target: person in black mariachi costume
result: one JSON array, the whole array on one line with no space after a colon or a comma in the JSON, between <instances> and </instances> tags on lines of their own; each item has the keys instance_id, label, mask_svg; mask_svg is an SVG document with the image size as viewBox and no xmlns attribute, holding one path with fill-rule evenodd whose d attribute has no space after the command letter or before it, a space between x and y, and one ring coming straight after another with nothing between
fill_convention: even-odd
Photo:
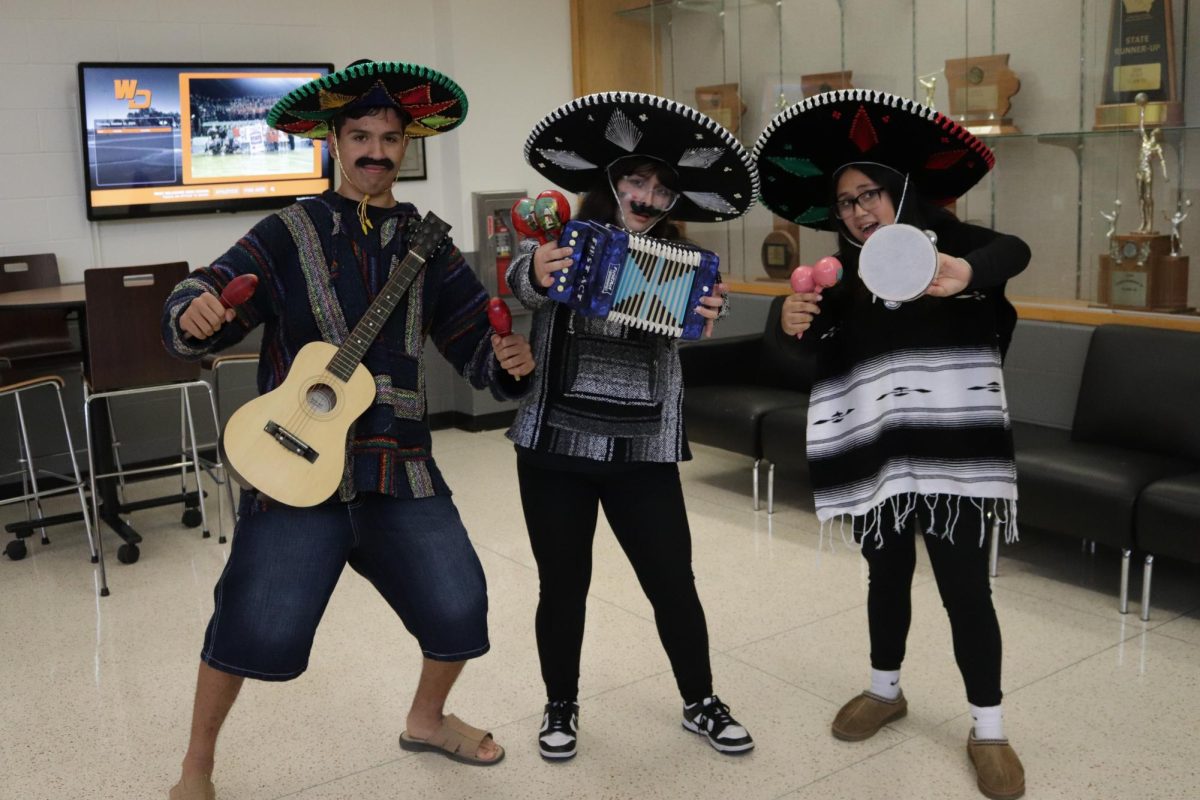
<instances>
[{"instance_id":1,"label":"person in black mariachi costume","mask_svg":"<svg viewBox=\"0 0 1200 800\"><path fill-rule=\"evenodd\" d=\"M450 240L426 262L362 359L375 380L375 402L357 421L350 436L345 476L336 495L311 508L292 508L244 491L229 560L215 589L216 605L202 649L189 748L171 800L213 800L216 791L211 780L217 735L245 677L288 681L305 671L315 631L345 564L371 581L418 640L424 657L421 677L399 741L402 749L437 751L463 763L497 764L505 753L489 734L443 712L445 699L466 661L488 652L486 584L482 568L431 454L431 435L426 414L423 346L427 337L472 385L511 400L527 389L533 364L528 343L519 334L499 338L486 321L487 294ZM343 342L409 250L409 238L421 218L414 205L395 201L392 183L410 137L435 135L456 128L466 115L467 99L456 83L432 69L404 63L364 61L300 87L272 107L267 123L287 134L326 139L343 177L338 189L296 203L264 219L211 266L197 270L175 288L164 309L163 336L168 349L181 358L196 359L234 344L259 323L265 326L257 386L264 394L281 384L299 348L312 341ZM260 278L255 296L237 311L224 309L217 298L223 285L247 272Z\"/></svg>"},{"instance_id":2,"label":"person in black mariachi costume","mask_svg":"<svg viewBox=\"0 0 1200 800\"><path fill-rule=\"evenodd\" d=\"M683 727L704 737L721 753L743 753L754 747L753 739L713 692L706 623L691 567L691 540L677 462L691 458L682 423L682 385L677 341L601 319L584 317L547 297L552 272L570 264L571 249L526 240L506 275L515 296L534 313L531 336L539 369L507 435L515 442L522 503L541 586L535 629L547 698L538 745L544 759L573 758L577 746L579 673L593 538L601 506L650 603L684 703ZM727 221L747 212L757 197L757 174L748 153L726 129L694 109L663 97L614 91L578 98L551 113L533 127L524 152L531 166L564 190L586 193L578 216L660 239L680 239L671 219L705 222ZM724 306L722 284L698 306L708 328Z\"/></svg>"},{"instance_id":3,"label":"person in black mariachi costume","mask_svg":"<svg viewBox=\"0 0 1200 800\"><path fill-rule=\"evenodd\" d=\"M994 156L982 142L948 118L910 100L881 92L855 89L817 95L780 112L762 133L753 150L763 178L763 203L779 216L808 227L838 232L844 280L823 292L795 294L786 299L778 335L817 349L818 365L808 413L807 448L817 515L823 526L838 518L850 518L869 567L868 617L871 648L871 688L846 703L831 725L834 736L851 742L868 738L908 709L898 682L911 615L911 585L915 564L915 525L919 525L952 630L955 657L964 680L973 723L966 746L982 792L991 798L1018 798L1024 791L1024 769L1003 732L1001 709L1001 635L991 596L985 540L990 519L1016 537L1016 475L1001 365L1017 316L1004 294L1005 283L1027 266L1031 252L1020 239L961 222L944 208L978 182L994 165ZM898 222L935 232L938 252L936 277L923 296L892 309L873 296L858 276L858 250L880 227Z\"/></svg>"}]
</instances>

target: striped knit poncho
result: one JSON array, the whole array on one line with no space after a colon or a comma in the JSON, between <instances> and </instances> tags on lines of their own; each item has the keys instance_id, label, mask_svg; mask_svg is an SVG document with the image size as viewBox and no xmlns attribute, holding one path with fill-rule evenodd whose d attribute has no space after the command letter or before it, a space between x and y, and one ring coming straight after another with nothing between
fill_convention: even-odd
<instances>
[{"instance_id":1,"label":"striped knit poncho","mask_svg":"<svg viewBox=\"0 0 1200 800\"><path fill-rule=\"evenodd\" d=\"M1004 282L1027 264L1030 251L1019 239L955 221L938 232L940 251L964 257L973 267L972 286L950 298L923 297L892 310L873 298L851 269L840 286L826 291L821 313L804 339L819 348L818 368L808 410L807 449L817 515L823 526L838 518L853 518L855 528L882 546L882 520L894 518L897 530L907 524L911 514L924 504L933 519L928 533L953 538L961 503L973 503L981 510L994 510L1010 541L1016 537L1016 479L1011 430L1001 368L1002 358L1015 323L1015 313L1004 296Z\"/></svg>"}]
</instances>

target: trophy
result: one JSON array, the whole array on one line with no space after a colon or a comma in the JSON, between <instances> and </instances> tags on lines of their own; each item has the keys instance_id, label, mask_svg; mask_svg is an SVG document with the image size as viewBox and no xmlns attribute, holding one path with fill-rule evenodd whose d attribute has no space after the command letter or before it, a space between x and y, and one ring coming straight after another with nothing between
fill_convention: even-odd
<instances>
[{"instance_id":1,"label":"trophy","mask_svg":"<svg viewBox=\"0 0 1200 800\"><path fill-rule=\"evenodd\" d=\"M841 71L801 75L801 83L802 91L805 98L830 91L854 88L852 82L853 70L843 70Z\"/></svg>"},{"instance_id":2,"label":"trophy","mask_svg":"<svg viewBox=\"0 0 1200 800\"><path fill-rule=\"evenodd\" d=\"M1020 80L1008 65L1009 53L946 60L944 72L948 85L950 116L975 135L1004 135L1021 133L1019 129L1007 115L1011 108L1011 99L1020 89Z\"/></svg>"},{"instance_id":3,"label":"trophy","mask_svg":"<svg viewBox=\"0 0 1200 800\"><path fill-rule=\"evenodd\" d=\"M935 105L935 93L938 74L942 74L940 70L924 75L918 76L917 81L924 90L924 94L923 105L930 110L936 110Z\"/></svg>"},{"instance_id":4,"label":"trophy","mask_svg":"<svg viewBox=\"0 0 1200 800\"><path fill-rule=\"evenodd\" d=\"M1147 122L1158 125L1179 126L1184 124L1183 105L1180 101L1176 73L1172 9L1172 0L1113 0L1106 63L1105 81L1102 93L1102 103L1096 107L1094 128L1099 129L1131 129ZM1143 108L1135 102L1139 92L1147 95L1147 102Z\"/></svg>"},{"instance_id":5,"label":"trophy","mask_svg":"<svg viewBox=\"0 0 1200 800\"><path fill-rule=\"evenodd\" d=\"M1158 128L1147 130L1145 124L1146 109L1150 101L1144 93L1138 93L1134 103L1141 113L1138 126L1141 143L1136 172L1139 206L1139 227L1131 233L1115 234L1116 218L1120 210L1119 201L1112 214L1100 213L1111 224L1108 233L1108 252L1100 255L1100 280L1097 293L1099 303L1106 306L1147 311L1176 312L1187 310L1189 259L1181 253L1180 228L1191 203L1181 201L1174 216L1165 218L1173 225L1170 236L1156 231L1154 219L1153 184L1155 160L1159 163L1165 180L1168 176Z\"/></svg>"},{"instance_id":6,"label":"trophy","mask_svg":"<svg viewBox=\"0 0 1200 800\"><path fill-rule=\"evenodd\" d=\"M731 132L736 134L746 107L740 100L737 82L718 85L698 87L695 89L696 107Z\"/></svg>"},{"instance_id":7,"label":"trophy","mask_svg":"<svg viewBox=\"0 0 1200 800\"><path fill-rule=\"evenodd\" d=\"M787 280L793 269L799 262L799 241L800 227L796 223L773 216L773 230L764 238L761 248L761 259L764 270L771 279Z\"/></svg>"}]
</instances>

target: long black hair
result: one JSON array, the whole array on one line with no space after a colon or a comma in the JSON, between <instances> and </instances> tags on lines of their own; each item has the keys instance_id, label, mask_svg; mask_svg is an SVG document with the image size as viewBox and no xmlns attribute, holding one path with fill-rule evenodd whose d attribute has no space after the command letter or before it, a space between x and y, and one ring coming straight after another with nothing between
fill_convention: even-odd
<instances>
[{"instance_id":1,"label":"long black hair","mask_svg":"<svg viewBox=\"0 0 1200 800\"><path fill-rule=\"evenodd\" d=\"M648 157L628 156L613 163L583 197L577 216L580 220L591 220L623 227L618 202L613 187L622 176L637 175L647 178L656 177L660 183L677 192L675 171L662 162ZM666 212L653 226L641 233L647 236L676 242L682 238L679 229L670 219L670 212Z\"/></svg>"},{"instance_id":2,"label":"long black hair","mask_svg":"<svg viewBox=\"0 0 1200 800\"><path fill-rule=\"evenodd\" d=\"M896 222L908 224L923 229L937 230L948 222L957 221L957 217L948 209L929 200L913 182L909 181L906 188L904 175L888 167L874 163L852 163L841 169L853 168L858 170L883 189L898 212ZM844 268L857 273L860 244L836 213L831 211L839 238L838 257ZM840 169L831 183L829 205L830 209L836 209L836 184L841 172Z\"/></svg>"}]
</instances>

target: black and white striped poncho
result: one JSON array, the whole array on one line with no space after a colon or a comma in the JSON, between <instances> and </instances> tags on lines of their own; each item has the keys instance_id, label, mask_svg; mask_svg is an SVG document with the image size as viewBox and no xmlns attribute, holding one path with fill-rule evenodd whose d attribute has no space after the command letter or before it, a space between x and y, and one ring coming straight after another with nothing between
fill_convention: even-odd
<instances>
[{"instance_id":1,"label":"black and white striped poncho","mask_svg":"<svg viewBox=\"0 0 1200 800\"><path fill-rule=\"evenodd\" d=\"M854 518L854 527L882 546L882 520L894 518L898 530L923 503L933 516L930 533L953 538L961 503L995 511L1009 541L1016 537L1016 473L1001 359L1015 318L1003 292L1004 273L1021 271L1029 253L1021 241L957 222L946 232L939 231L939 249L966 257L976 271L973 286L951 298L924 297L893 310L872 298L852 271L837 292L829 290L813 330L821 354L808 412L807 449L817 515L823 527L838 519ZM1017 263L1000 273L999 284L980 289L998 276L992 262L998 259ZM982 252L970 245L988 239Z\"/></svg>"}]
</instances>

